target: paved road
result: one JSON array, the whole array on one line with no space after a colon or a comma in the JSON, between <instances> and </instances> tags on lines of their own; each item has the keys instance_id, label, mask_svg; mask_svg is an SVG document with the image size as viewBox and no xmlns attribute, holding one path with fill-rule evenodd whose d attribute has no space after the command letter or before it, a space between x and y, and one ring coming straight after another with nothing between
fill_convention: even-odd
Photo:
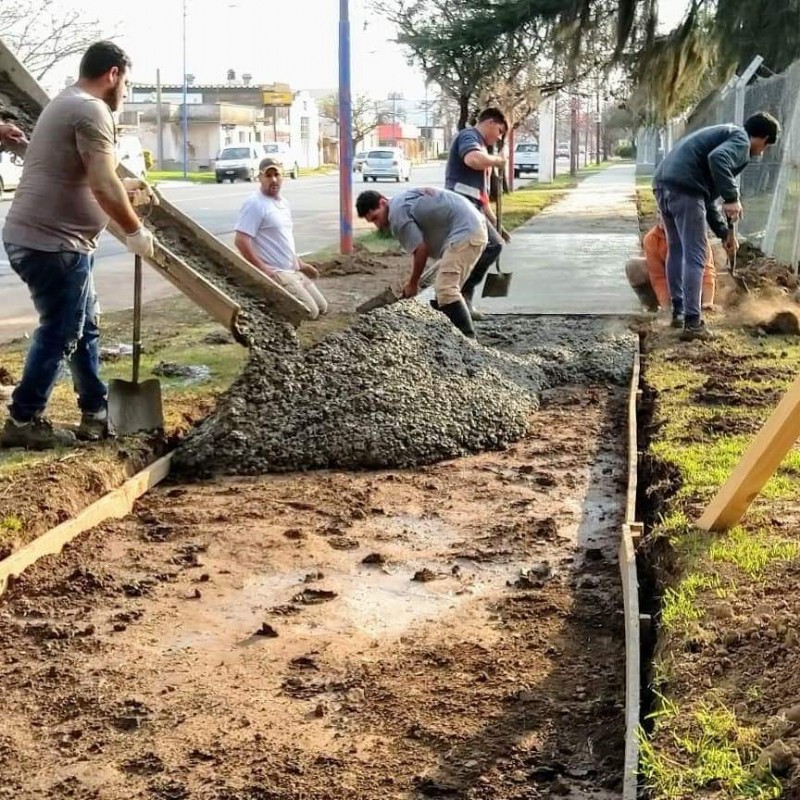
<instances>
[{"instance_id":1,"label":"paved road","mask_svg":"<svg viewBox=\"0 0 800 800\"><path fill-rule=\"evenodd\" d=\"M292 205L297 245L301 253L337 246L339 233L338 212L338 175L303 178L297 181L285 180L284 192ZM252 184L239 182L234 184L171 185L167 182L161 185L164 195L224 242L232 246L234 224L240 204L254 189ZM130 307L132 303L132 257L111 235L104 235L98 248L95 275L101 306L104 311L114 311ZM31 332L35 328L36 317L26 288L12 271L5 260L5 254L0 248L0 342ZM376 188L390 197L411 185L442 186L444 176L443 162L418 166L414 169L410 184L385 181L365 184L357 173L354 177L354 197L364 188ZM144 273L143 296L146 301L174 294L178 290L147 268ZM0 229L10 205L10 195L0 203ZM371 226L356 220L357 230L368 230ZM517 185L523 185L530 181L522 179Z\"/></svg>"}]
</instances>

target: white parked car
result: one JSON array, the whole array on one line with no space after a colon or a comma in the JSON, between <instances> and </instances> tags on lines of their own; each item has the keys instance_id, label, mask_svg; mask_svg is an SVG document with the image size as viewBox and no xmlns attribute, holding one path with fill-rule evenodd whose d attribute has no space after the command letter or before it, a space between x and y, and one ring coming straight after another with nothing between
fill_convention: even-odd
<instances>
[{"instance_id":1,"label":"white parked car","mask_svg":"<svg viewBox=\"0 0 800 800\"><path fill-rule=\"evenodd\" d=\"M2 151L0 154L0 199L2 198L5 191L16 189L19 183L22 173L22 159L7 151Z\"/></svg>"},{"instance_id":2,"label":"white parked car","mask_svg":"<svg viewBox=\"0 0 800 800\"><path fill-rule=\"evenodd\" d=\"M220 151L215 162L215 178L217 183L221 183L226 179L232 183L238 179L249 181L254 181L258 173L261 160L266 156L261 144L246 144L226 147Z\"/></svg>"},{"instance_id":3,"label":"white parked car","mask_svg":"<svg viewBox=\"0 0 800 800\"><path fill-rule=\"evenodd\" d=\"M514 175L518 178L524 173L539 173L539 151L538 144L529 142L521 142L516 144L514 152Z\"/></svg>"},{"instance_id":4,"label":"white parked car","mask_svg":"<svg viewBox=\"0 0 800 800\"><path fill-rule=\"evenodd\" d=\"M353 160L353 171L357 172L361 171L366 160L367 156L367 151L360 151L355 153Z\"/></svg>"},{"instance_id":5,"label":"white parked car","mask_svg":"<svg viewBox=\"0 0 800 800\"><path fill-rule=\"evenodd\" d=\"M405 155L400 147L384 147L369 150L361 170L364 183L371 179L374 183L380 178L392 179L399 183L401 180L410 181L412 167L411 162Z\"/></svg>"},{"instance_id":6,"label":"white parked car","mask_svg":"<svg viewBox=\"0 0 800 800\"><path fill-rule=\"evenodd\" d=\"M282 166L284 175L288 175L293 179L299 178L299 166L297 160L288 144L281 142L270 142L263 145L265 156L278 160Z\"/></svg>"}]
</instances>

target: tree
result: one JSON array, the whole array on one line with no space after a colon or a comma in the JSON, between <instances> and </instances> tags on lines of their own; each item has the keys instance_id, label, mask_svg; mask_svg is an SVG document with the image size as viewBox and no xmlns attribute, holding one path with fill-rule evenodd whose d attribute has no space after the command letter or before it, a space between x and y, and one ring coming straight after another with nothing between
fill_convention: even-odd
<instances>
[{"instance_id":1,"label":"tree","mask_svg":"<svg viewBox=\"0 0 800 800\"><path fill-rule=\"evenodd\" d=\"M99 20L86 20L80 10L62 7L54 0L17 0L0 4L0 37L37 80L41 79L56 65L65 58L83 53L94 42L103 38Z\"/></svg>"},{"instance_id":2,"label":"tree","mask_svg":"<svg viewBox=\"0 0 800 800\"><path fill-rule=\"evenodd\" d=\"M391 115L391 111L366 95L362 94L353 98L351 106L352 126L352 141L353 149L380 125L385 123ZM322 99L319 111L321 117L331 122L338 130L340 125L339 102L339 96L337 92Z\"/></svg>"},{"instance_id":3,"label":"tree","mask_svg":"<svg viewBox=\"0 0 800 800\"><path fill-rule=\"evenodd\" d=\"M457 0L379 0L376 9L397 27L397 41L409 52L409 62L418 64L429 81L439 86L443 93L456 102L459 108L458 129L463 129L467 124L481 86L496 67L503 45L500 40L476 37L471 33L477 12L467 3Z\"/></svg>"}]
</instances>

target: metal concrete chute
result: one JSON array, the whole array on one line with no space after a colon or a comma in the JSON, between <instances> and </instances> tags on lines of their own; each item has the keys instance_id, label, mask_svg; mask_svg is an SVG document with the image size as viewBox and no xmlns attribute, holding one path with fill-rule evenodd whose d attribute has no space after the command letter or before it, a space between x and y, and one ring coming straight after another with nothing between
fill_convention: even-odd
<instances>
[{"instance_id":1,"label":"metal concrete chute","mask_svg":"<svg viewBox=\"0 0 800 800\"><path fill-rule=\"evenodd\" d=\"M171 203L159 195L160 202L157 211L146 222L156 237L154 256L144 260L163 277L232 333L237 341L246 344L246 338L239 326L243 299L254 300L270 309L277 317L296 325L311 317L308 309L280 286L258 270ZM29 134L39 115L51 98L0 39L0 106ZM108 232L124 243L126 234L112 222L108 227ZM121 163L117 170L121 177L136 177Z\"/></svg>"}]
</instances>

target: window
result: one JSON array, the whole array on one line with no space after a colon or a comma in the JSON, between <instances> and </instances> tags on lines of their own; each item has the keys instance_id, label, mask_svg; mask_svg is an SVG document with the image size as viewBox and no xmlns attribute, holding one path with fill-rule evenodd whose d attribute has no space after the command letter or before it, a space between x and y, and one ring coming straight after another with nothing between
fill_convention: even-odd
<instances>
[{"instance_id":1,"label":"window","mask_svg":"<svg viewBox=\"0 0 800 800\"><path fill-rule=\"evenodd\" d=\"M301 140L306 141L309 139L309 119L306 115L300 118L300 136Z\"/></svg>"},{"instance_id":2,"label":"window","mask_svg":"<svg viewBox=\"0 0 800 800\"><path fill-rule=\"evenodd\" d=\"M538 145L530 143L521 143L516 145L516 152L523 152L538 153Z\"/></svg>"},{"instance_id":3,"label":"window","mask_svg":"<svg viewBox=\"0 0 800 800\"><path fill-rule=\"evenodd\" d=\"M367 157L369 159L384 159L388 160L399 157L396 152L389 150L373 150L368 152Z\"/></svg>"},{"instance_id":4,"label":"window","mask_svg":"<svg viewBox=\"0 0 800 800\"><path fill-rule=\"evenodd\" d=\"M259 143L262 141L262 135L260 131L255 132L255 141Z\"/></svg>"},{"instance_id":5,"label":"window","mask_svg":"<svg viewBox=\"0 0 800 800\"><path fill-rule=\"evenodd\" d=\"M251 149L247 147L228 147L220 153L219 160L247 159L251 157Z\"/></svg>"}]
</instances>

